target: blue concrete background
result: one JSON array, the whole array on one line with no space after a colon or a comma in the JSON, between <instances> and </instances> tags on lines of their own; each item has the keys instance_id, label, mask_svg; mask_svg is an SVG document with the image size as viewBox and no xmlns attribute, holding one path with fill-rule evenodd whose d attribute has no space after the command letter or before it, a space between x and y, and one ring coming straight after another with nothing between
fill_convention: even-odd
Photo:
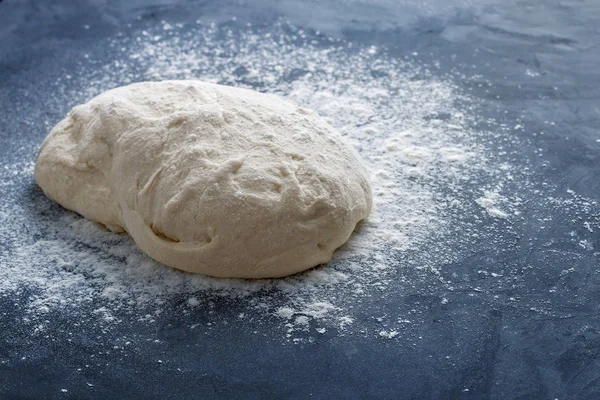
<instances>
[{"instance_id":1,"label":"blue concrete background","mask_svg":"<svg viewBox=\"0 0 600 400\"><path fill-rule=\"evenodd\" d=\"M416 345L351 336L327 337L314 343L291 345L268 335L257 337L234 323L199 335L190 335L187 325L205 318L197 314L194 321L165 316L151 328L126 323L100 333L75 326L68 315L54 316L47 327L49 340L31 340L22 326L22 299L0 297L0 398L293 398L596 399L600 398L600 283L598 253L572 248L550 254L544 250L547 242L556 242L573 229L571 219L558 211L542 233L538 221L525 219L504 243L483 243L473 250L473 257L443 268L444 279L452 279L453 272L467 277L478 265L514 264L516 284L495 289L517 299L511 304L491 303L458 291L447 306L440 304L435 285L399 294L392 303L382 304L382 310L422 308L428 317L414 331L426 338ZM472 95L483 99L482 115L507 123L523 117L529 132L544 130L544 135L530 136L521 153L544 178L565 192L569 189L594 200L600 196L600 181L600 1L536 1L448 1L274 0L244 1L141 0L127 1L103 0L69 1L5 0L0 3L0 157L7 163L34 155L19 148L24 142L40 143L47 132L41 118L48 115L56 121L66 110L44 110L44 89L31 93L35 76L55 68L69 68L69 52L81 49L130 23L189 22L201 17L220 23L236 15L267 26L281 17L300 27L367 44L388 46L400 55L418 52L440 61L458 56L466 70L472 64L490 87L469 89ZM111 349L121 336L136 337L140 343L160 339L160 345L140 346L126 356ZM578 271L564 285L561 295L550 296L547 289L558 281L561 271L572 266ZM44 195L35 187L23 187L19 194L3 193L4 201L25 201ZM530 312L523 298L547 299L547 316ZM238 311L224 300L213 312L235 315ZM522 74L524 66L540 75L533 83ZM596 249L600 244L596 233L585 234ZM527 204L524 215L535 215L536 204ZM435 357L441 352L453 354L451 362ZM94 363L95 369L76 371L84 363ZM590 210L580 218L596 218L598 210ZM25 123L33 113L40 116L39 122ZM534 149L543 149L544 160L534 155Z\"/></svg>"}]
</instances>

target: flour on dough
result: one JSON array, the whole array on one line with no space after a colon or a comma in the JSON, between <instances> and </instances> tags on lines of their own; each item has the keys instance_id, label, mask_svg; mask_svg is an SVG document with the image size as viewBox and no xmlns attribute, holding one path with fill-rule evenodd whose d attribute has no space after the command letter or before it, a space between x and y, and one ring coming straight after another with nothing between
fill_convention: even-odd
<instances>
[{"instance_id":1,"label":"flour on dough","mask_svg":"<svg viewBox=\"0 0 600 400\"><path fill-rule=\"evenodd\" d=\"M335 249L347 241L357 222L369 215L372 203L368 174L358 155L337 132L313 111L296 106L278 97L249 90L195 81L165 81L138 83L108 91L75 108L49 134L39 152L35 169L35 179L46 195L63 206L104 225L114 232L128 232L140 248L157 261L178 269L220 277L259 278L287 276L329 261Z\"/></svg>"}]
</instances>

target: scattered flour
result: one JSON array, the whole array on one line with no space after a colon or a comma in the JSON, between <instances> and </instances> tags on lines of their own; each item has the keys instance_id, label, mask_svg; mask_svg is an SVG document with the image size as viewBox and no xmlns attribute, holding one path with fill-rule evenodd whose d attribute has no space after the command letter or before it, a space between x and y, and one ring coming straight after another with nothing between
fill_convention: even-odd
<instances>
[{"instance_id":1,"label":"scattered flour","mask_svg":"<svg viewBox=\"0 0 600 400\"><path fill-rule=\"evenodd\" d=\"M476 199L475 202L487 211L487 213L493 217L500 218L506 218L508 217L507 213L503 211L496 207L496 204L500 202L501 198L500 194L498 192L485 190L483 196Z\"/></svg>"},{"instance_id":2,"label":"scattered flour","mask_svg":"<svg viewBox=\"0 0 600 400\"><path fill-rule=\"evenodd\" d=\"M387 339L392 339L399 335L399 332L395 330L391 331L382 330L377 334L381 337Z\"/></svg>"},{"instance_id":3,"label":"scattered flour","mask_svg":"<svg viewBox=\"0 0 600 400\"><path fill-rule=\"evenodd\" d=\"M509 156L499 156L490 149L503 133L486 130L477 115L477 104L453 82L466 76L445 74L416 58L390 55L384 47L373 48L303 30L282 22L275 27L238 29L198 22L193 28L166 24L114 37L99 45L114 56L114 60L94 59L95 50L72 62L78 67L48 83L47 91L53 94L45 104L57 114L34 121L48 130L71 107L113 87L137 81L194 78L277 94L303 106L315 109L351 141L371 170L375 200L375 211L329 265L287 279L254 281L217 279L182 273L157 264L139 251L128 236L112 234L93 223L64 210L33 189L33 162L38 143L13 143L27 148L28 160L0 165L0 188L6 195L0 209L0 296L26 299L27 319L40 331L50 312L69 313L96 324L121 324L125 317L144 323L154 323L165 312L200 312L225 299L235 303L237 320L279 322L284 337L296 342L315 340L312 332L368 333L388 340L397 337L416 315L414 310L392 311L386 329L363 322L386 307L386 299L420 285L441 285L445 293L461 288L443 275L443 267L460 259L468 245L505 230L494 230L496 223L508 224L520 215L523 202L510 187L520 180L526 186L527 169L513 165ZM476 205L493 218L478 219ZM483 273L490 279L503 279L504 275ZM444 294L439 301L444 306L449 300ZM598 224L586 222L589 232ZM565 202L557 200L555 207L563 207ZM574 200L571 208L581 207Z\"/></svg>"}]
</instances>

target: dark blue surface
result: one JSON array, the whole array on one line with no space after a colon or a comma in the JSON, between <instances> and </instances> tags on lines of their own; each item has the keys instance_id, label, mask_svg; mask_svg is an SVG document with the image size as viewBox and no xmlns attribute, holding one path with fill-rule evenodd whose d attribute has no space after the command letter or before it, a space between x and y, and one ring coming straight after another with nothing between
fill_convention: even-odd
<instances>
[{"instance_id":1,"label":"dark blue surface","mask_svg":"<svg viewBox=\"0 0 600 400\"><path fill-rule=\"evenodd\" d=\"M572 216L557 211L551 220L542 222L535 218L541 206L532 199L523 206L523 221L514 225L500 243L478 243L461 262L445 265L440 274L445 281L455 280L456 290L445 294L433 279L382 301L381 310L419 310L424 316L420 325L410 327L412 340L389 342L361 336L325 335L315 342L296 345L281 341L265 326L258 336L241 323L223 324L200 335L189 331L189 324L202 322L206 316L200 313L186 317L163 315L155 326L123 324L100 331L80 326L67 315L53 315L44 337L30 338L23 321L23 305L13 298L0 297L0 398L397 398L600 399L600 280L598 254L563 243L562 239L573 230L600 249L597 233L587 232ZM433 60L457 60L454 69L480 73L482 86L468 80L470 94L484 101L480 114L513 126L517 120L527 128L513 133L526 139L518 155L564 195L568 189L594 200L600 195L600 129L600 2L593 1L449 2L366 3L345 1L298 2L126 1L4 1L0 3L0 133L0 156L6 164L34 156L31 150L46 136L45 116L60 117L66 110L45 110L44 98L31 91L34 75L60 68L69 69L69 55L129 23L188 22L201 16L220 23L233 14L267 26L280 16L307 30L317 29L361 43L390 46L399 56L416 52ZM481 280L475 271L484 267L490 270L510 270L510 280L495 288L494 281ZM212 311L234 319L239 311L224 300L214 303ZM29 186L17 194L23 204L42 195L38 189ZM515 299L505 302L478 295L472 288ZM523 75L523 66L540 75L534 82ZM30 141L32 148L11 148L11 144ZM598 210L592 208L579 218L596 218ZM124 351L123 337L131 339L136 344ZM543 304L545 313L533 312L532 304ZM560 272L573 266L576 272L564 278ZM563 289L555 293L547 289L558 285ZM447 305L440 302L442 295L451 300ZM533 152L542 148L543 159ZM173 299L173 309L183 306Z\"/></svg>"}]
</instances>

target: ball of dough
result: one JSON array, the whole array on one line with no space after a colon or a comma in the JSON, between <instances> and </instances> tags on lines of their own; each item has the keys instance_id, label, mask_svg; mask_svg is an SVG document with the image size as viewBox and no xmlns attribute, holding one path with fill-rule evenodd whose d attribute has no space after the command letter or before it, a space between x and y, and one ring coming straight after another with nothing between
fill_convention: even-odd
<instances>
[{"instance_id":1,"label":"ball of dough","mask_svg":"<svg viewBox=\"0 0 600 400\"><path fill-rule=\"evenodd\" d=\"M35 180L47 196L67 208L104 225L114 232L128 232L143 251L159 262L181 270L221 277L260 278L288 276L329 261L335 249L347 241L358 222L369 214L373 202L368 174L358 155L335 130L313 111L296 106L278 97L249 90L195 81L165 81L138 83L110 90L75 108L49 134L39 152L35 168Z\"/></svg>"}]
</instances>

